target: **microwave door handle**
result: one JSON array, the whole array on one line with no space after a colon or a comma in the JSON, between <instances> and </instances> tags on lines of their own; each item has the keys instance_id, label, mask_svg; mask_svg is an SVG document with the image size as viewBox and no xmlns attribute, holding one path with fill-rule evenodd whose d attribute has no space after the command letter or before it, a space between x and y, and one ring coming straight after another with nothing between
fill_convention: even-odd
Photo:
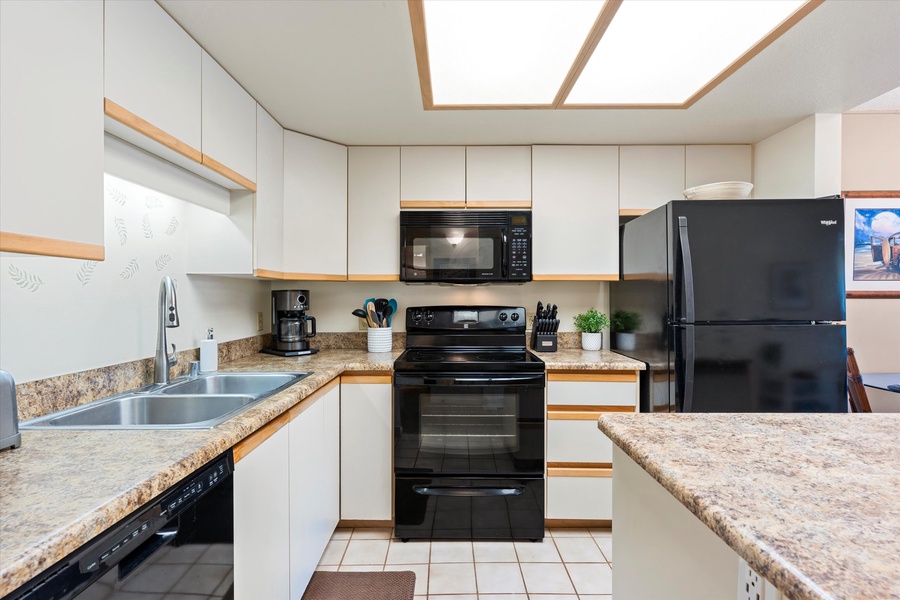
<instances>
[{"instance_id":1,"label":"microwave door handle","mask_svg":"<svg viewBox=\"0 0 900 600\"><path fill-rule=\"evenodd\" d=\"M501 271L501 279L508 279L509 252L506 229L501 229L501 244L502 248Z\"/></svg>"}]
</instances>

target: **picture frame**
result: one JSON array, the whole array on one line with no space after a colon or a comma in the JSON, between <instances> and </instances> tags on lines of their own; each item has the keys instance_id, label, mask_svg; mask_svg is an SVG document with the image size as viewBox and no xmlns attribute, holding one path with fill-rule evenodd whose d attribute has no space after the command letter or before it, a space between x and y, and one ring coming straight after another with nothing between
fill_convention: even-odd
<instances>
[{"instance_id":1,"label":"picture frame","mask_svg":"<svg viewBox=\"0 0 900 600\"><path fill-rule=\"evenodd\" d=\"M900 191L844 191L845 233L845 282L847 298L900 298Z\"/></svg>"}]
</instances>

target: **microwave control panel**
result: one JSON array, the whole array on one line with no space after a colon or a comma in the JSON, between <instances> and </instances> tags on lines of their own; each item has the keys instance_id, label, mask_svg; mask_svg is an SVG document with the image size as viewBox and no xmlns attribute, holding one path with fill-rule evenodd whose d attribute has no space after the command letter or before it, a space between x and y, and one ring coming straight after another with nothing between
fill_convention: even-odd
<instances>
[{"instance_id":1,"label":"microwave control panel","mask_svg":"<svg viewBox=\"0 0 900 600\"><path fill-rule=\"evenodd\" d=\"M521 280L530 281L532 277L531 259L532 255L531 236L531 213L519 212L512 212L510 216L509 263L509 280Z\"/></svg>"}]
</instances>

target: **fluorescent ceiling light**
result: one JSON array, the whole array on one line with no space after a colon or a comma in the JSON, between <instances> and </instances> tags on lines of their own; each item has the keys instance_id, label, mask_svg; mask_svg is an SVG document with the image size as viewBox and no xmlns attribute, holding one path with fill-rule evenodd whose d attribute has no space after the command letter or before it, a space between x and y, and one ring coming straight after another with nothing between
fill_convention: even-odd
<instances>
[{"instance_id":1,"label":"fluorescent ceiling light","mask_svg":"<svg viewBox=\"0 0 900 600\"><path fill-rule=\"evenodd\" d=\"M685 102L804 4L806 0L691 0L674 2L670 0L624 0L564 104L680 104Z\"/></svg>"},{"instance_id":2,"label":"fluorescent ceiling light","mask_svg":"<svg viewBox=\"0 0 900 600\"><path fill-rule=\"evenodd\" d=\"M433 99L435 105L465 105L552 104L557 93L603 5L603 0L489 0L471 1L449 0L424 0L424 12Z\"/></svg>"}]
</instances>

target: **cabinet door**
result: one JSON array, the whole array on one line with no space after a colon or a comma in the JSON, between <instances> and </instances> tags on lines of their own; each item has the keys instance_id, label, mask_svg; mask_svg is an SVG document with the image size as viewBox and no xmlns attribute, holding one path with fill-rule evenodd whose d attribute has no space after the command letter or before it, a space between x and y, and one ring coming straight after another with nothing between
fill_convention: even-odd
<instances>
[{"instance_id":1,"label":"cabinet door","mask_svg":"<svg viewBox=\"0 0 900 600\"><path fill-rule=\"evenodd\" d=\"M103 196L103 3L95 1L0 2L0 162L2 169L0 180L0 212L2 216L0 250L98 260L104 259Z\"/></svg>"},{"instance_id":2,"label":"cabinet door","mask_svg":"<svg viewBox=\"0 0 900 600\"><path fill-rule=\"evenodd\" d=\"M352 281L399 281L399 269L400 147L349 147L348 155L348 279Z\"/></svg>"},{"instance_id":3,"label":"cabinet door","mask_svg":"<svg viewBox=\"0 0 900 600\"><path fill-rule=\"evenodd\" d=\"M301 598L327 543L327 538L322 542L319 528L325 500L320 487L324 477L324 406L322 399L318 399L290 422L290 581L291 598Z\"/></svg>"},{"instance_id":4,"label":"cabinet door","mask_svg":"<svg viewBox=\"0 0 900 600\"><path fill-rule=\"evenodd\" d=\"M488 207L531 208L531 148L527 146L468 146L466 150L466 200L468 208Z\"/></svg>"},{"instance_id":5,"label":"cabinet door","mask_svg":"<svg viewBox=\"0 0 900 600\"><path fill-rule=\"evenodd\" d=\"M289 279L324 280L346 281L347 255L347 147L289 131L284 132L284 217L285 223L284 256L285 277Z\"/></svg>"},{"instance_id":6,"label":"cabinet door","mask_svg":"<svg viewBox=\"0 0 900 600\"><path fill-rule=\"evenodd\" d=\"M288 428L282 427L262 443L240 459L235 465L234 476L234 569L234 598L248 598L286 599L290 597L290 539L289 462L290 438Z\"/></svg>"},{"instance_id":7,"label":"cabinet door","mask_svg":"<svg viewBox=\"0 0 900 600\"><path fill-rule=\"evenodd\" d=\"M340 439L340 397L341 391L339 386L335 386L322 400L324 407L324 445L322 494L323 504L323 512L321 516L322 530L326 532L322 546L323 552L340 519Z\"/></svg>"},{"instance_id":8,"label":"cabinet door","mask_svg":"<svg viewBox=\"0 0 900 600\"><path fill-rule=\"evenodd\" d=\"M234 172L220 171L231 179L253 190L256 177L256 129L257 117L255 100L207 53L202 51L202 150L204 165L211 160Z\"/></svg>"},{"instance_id":9,"label":"cabinet door","mask_svg":"<svg viewBox=\"0 0 900 600\"><path fill-rule=\"evenodd\" d=\"M255 201L255 217L253 237L255 245L255 267L257 276L270 276L280 274L283 270L284 216L283 202L284 178L284 133L282 128L261 106L257 105L257 189Z\"/></svg>"},{"instance_id":10,"label":"cabinet door","mask_svg":"<svg viewBox=\"0 0 900 600\"><path fill-rule=\"evenodd\" d=\"M534 146L532 150L533 160L533 256L535 280L618 280L618 148L613 146Z\"/></svg>"},{"instance_id":11,"label":"cabinet door","mask_svg":"<svg viewBox=\"0 0 900 600\"><path fill-rule=\"evenodd\" d=\"M201 151L201 47L153 0L106 0L105 5L105 97L197 151Z\"/></svg>"},{"instance_id":12,"label":"cabinet door","mask_svg":"<svg viewBox=\"0 0 900 600\"><path fill-rule=\"evenodd\" d=\"M466 148L461 146L442 146L436 147L417 146L401 148L401 208L464 208L466 199Z\"/></svg>"},{"instance_id":13,"label":"cabinet door","mask_svg":"<svg viewBox=\"0 0 900 600\"><path fill-rule=\"evenodd\" d=\"M342 377L341 397L341 519L362 520L390 520L392 516L392 391L390 383L345 383Z\"/></svg>"},{"instance_id":14,"label":"cabinet door","mask_svg":"<svg viewBox=\"0 0 900 600\"><path fill-rule=\"evenodd\" d=\"M621 146L620 151L620 186L619 207L627 214L637 214L629 211L638 210L642 212L662 205L671 200L683 198L683 191L685 187L685 146Z\"/></svg>"},{"instance_id":15,"label":"cabinet door","mask_svg":"<svg viewBox=\"0 0 900 600\"><path fill-rule=\"evenodd\" d=\"M724 181L737 181L752 182L752 145L696 145L686 147L685 156L685 189L706 184Z\"/></svg>"}]
</instances>

